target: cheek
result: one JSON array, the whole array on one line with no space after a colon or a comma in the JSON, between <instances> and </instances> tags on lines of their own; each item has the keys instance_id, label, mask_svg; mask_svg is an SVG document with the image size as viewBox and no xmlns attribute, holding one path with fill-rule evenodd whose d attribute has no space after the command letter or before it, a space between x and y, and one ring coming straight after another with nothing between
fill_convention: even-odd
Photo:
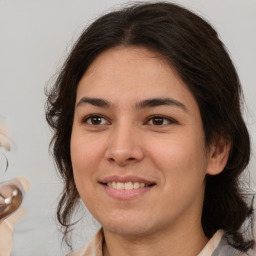
<instances>
[{"instance_id":1,"label":"cheek","mask_svg":"<svg viewBox=\"0 0 256 256\"><path fill-rule=\"evenodd\" d=\"M103 156L104 154L104 140L99 136L94 137L86 136L81 132L79 133L74 131L71 137L71 140L70 147L72 164L74 168L75 168L77 172L84 171L88 172L93 171L91 167L96 165Z\"/></svg>"},{"instance_id":2,"label":"cheek","mask_svg":"<svg viewBox=\"0 0 256 256\"><path fill-rule=\"evenodd\" d=\"M71 153L71 158L73 170L74 178L78 191L82 199L85 200L86 195L88 195L94 191L94 186L97 179L97 171L98 169L104 154L104 140L99 136L93 137L87 136L82 132L74 129L71 137L70 149Z\"/></svg>"},{"instance_id":3,"label":"cheek","mask_svg":"<svg viewBox=\"0 0 256 256\"><path fill-rule=\"evenodd\" d=\"M94 215L92 216L97 216L97 214L100 210L100 202L97 192L97 171L99 168L100 160L102 157L102 147L98 146L100 145L97 140L88 138L84 139L84 136L78 136L75 133L71 138L71 143L70 147L71 151L71 158L72 164L75 183L79 194L83 202L86 206L89 211Z\"/></svg>"},{"instance_id":4,"label":"cheek","mask_svg":"<svg viewBox=\"0 0 256 256\"><path fill-rule=\"evenodd\" d=\"M71 158L72 165L74 178L78 191L81 197L85 193L84 191L87 187L88 189L88 184L84 185L86 183L90 180L91 173L91 169L90 167L91 163L90 158L93 154L91 153L93 152L88 149L88 144L79 136L75 136L77 135L72 133L70 146Z\"/></svg>"},{"instance_id":5,"label":"cheek","mask_svg":"<svg viewBox=\"0 0 256 256\"><path fill-rule=\"evenodd\" d=\"M168 186L175 188L179 186L186 188L188 185L195 186L201 183L204 178L207 165L207 160L204 147L204 141L202 137L196 133L188 133L187 135L183 133L184 134L175 134L171 136L160 141L156 139L151 141L151 158L155 165L162 173L164 179Z\"/></svg>"}]
</instances>

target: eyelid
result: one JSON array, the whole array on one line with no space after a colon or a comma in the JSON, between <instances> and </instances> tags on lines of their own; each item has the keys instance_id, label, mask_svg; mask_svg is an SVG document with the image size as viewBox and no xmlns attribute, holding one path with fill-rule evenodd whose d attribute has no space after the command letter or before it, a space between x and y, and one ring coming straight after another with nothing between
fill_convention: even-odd
<instances>
[{"instance_id":1,"label":"eyelid","mask_svg":"<svg viewBox=\"0 0 256 256\"><path fill-rule=\"evenodd\" d=\"M110 124L110 123L109 119L102 115L102 114L92 113L94 114L90 114L82 118L82 119L81 123L83 124L87 123L88 125L95 126L99 126L106 125ZM106 122L103 124L95 125L91 123L88 123L88 121L91 117L92 118L95 117L99 117L105 120Z\"/></svg>"},{"instance_id":2,"label":"eyelid","mask_svg":"<svg viewBox=\"0 0 256 256\"><path fill-rule=\"evenodd\" d=\"M170 117L164 115L156 114L154 115L153 115L147 118L144 124L147 124L155 118L160 118L168 121L168 124L157 125L153 124L149 124L149 125L156 126L164 126L170 124L178 124L178 122L174 119Z\"/></svg>"},{"instance_id":3,"label":"eyelid","mask_svg":"<svg viewBox=\"0 0 256 256\"><path fill-rule=\"evenodd\" d=\"M158 126L165 126L171 124L178 124L178 122L174 119L168 116L158 114L154 114L154 115L149 116L143 124L147 125ZM86 115L86 116L82 118L81 123L84 124L86 123L87 124L91 126L100 126L107 125L111 124L110 120L103 115L101 114L94 113L92 114ZM105 122L97 125L98 124L93 124L88 122L89 119L94 117L99 117L106 121ZM163 119L165 123L158 125L152 123L150 125L149 122L153 120L155 118ZM166 122L167 120L167 124Z\"/></svg>"}]
</instances>

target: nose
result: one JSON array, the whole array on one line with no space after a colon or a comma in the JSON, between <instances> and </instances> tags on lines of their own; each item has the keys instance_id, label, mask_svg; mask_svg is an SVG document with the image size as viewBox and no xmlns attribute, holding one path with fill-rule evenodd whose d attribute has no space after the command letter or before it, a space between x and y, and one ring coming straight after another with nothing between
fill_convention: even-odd
<instances>
[{"instance_id":1,"label":"nose","mask_svg":"<svg viewBox=\"0 0 256 256\"><path fill-rule=\"evenodd\" d=\"M130 125L120 124L116 128L112 130L108 140L108 144L106 152L106 157L109 162L115 163L120 166L124 166L141 161L144 157L144 154L140 136L138 130Z\"/></svg>"}]
</instances>

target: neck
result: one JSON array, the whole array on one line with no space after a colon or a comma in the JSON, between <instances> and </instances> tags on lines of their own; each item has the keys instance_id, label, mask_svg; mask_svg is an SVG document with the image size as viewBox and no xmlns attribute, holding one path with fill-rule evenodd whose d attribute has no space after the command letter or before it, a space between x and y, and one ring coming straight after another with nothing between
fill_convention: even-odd
<instances>
[{"instance_id":1,"label":"neck","mask_svg":"<svg viewBox=\"0 0 256 256\"><path fill-rule=\"evenodd\" d=\"M104 230L105 240L104 244L103 249L104 256L120 256L118 255L127 256L154 256L158 255L165 256L195 256L199 254L208 241L208 239L205 235L200 224L200 227L191 227L189 230L186 226L182 232L182 228L179 225L179 229L175 232L172 228L172 233L162 229L157 233L151 234L146 236L144 235L142 236L124 237Z\"/></svg>"}]
</instances>

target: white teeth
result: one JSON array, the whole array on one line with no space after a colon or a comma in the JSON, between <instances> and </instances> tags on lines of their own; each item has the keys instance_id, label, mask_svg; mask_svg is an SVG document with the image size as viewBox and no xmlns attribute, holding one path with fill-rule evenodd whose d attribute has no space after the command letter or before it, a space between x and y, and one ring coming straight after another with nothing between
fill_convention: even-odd
<instances>
[{"instance_id":1,"label":"white teeth","mask_svg":"<svg viewBox=\"0 0 256 256\"><path fill-rule=\"evenodd\" d=\"M138 182L134 182L133 187L134 185L134 189L136 189L140 187L140 183Z\"/></svg>"},{"instance_id":2,"label":"white teeth","mask_svg":"<svg viewBox=\"0 0 256 256\"><path fill-rule=\"evenodd\" d=\"M125 184L120 182L117 182L117 189L124 189L125 188Z\"/></svg>"},{"instance_id":3,"label":"white teeth","mask_svg":"<svg viewBox=\"0 0 256 256\"><path fill-rule=\"evenodd\" d=\"M117 183L116 182L112 182L112 187L116 189L117 187Z\"/></svg>"},{"instance_id":4,"label":"white teeth","mask_svg":"<svg viewBox=\"0 0 256 256\"><path fill-rule=\"evenodd\" d=\"M130 189L128 190L133 189L133 183L131 182L127 182L125 183L124 184L124 188L127 189L125 190Z\"/></svg>"},{"instance_id":5,"label":"white teeth","mask_svg":"<svg viewBox=\"0 0 256 256\"><path fill-rule=\"evenodd\" d=\"M114 182L109 182L108 181L107 186L117 189L128 190L142 188L148 186L144 183L136 182L124 182L126 183L121 182L117 182L113 181Z\"/></svg>"}]
</instances>

